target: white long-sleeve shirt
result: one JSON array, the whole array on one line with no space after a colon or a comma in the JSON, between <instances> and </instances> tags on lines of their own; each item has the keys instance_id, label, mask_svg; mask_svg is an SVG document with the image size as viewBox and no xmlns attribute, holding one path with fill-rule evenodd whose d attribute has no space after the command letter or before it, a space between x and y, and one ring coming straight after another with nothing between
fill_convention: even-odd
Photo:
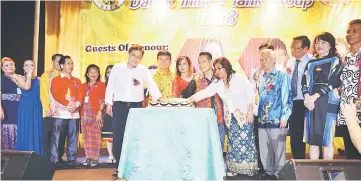
<instances>
[{"instance_id":1,"label":"white long-sleeve shirt","mask_svg":"<svg viewBox=\"0 0 361 181\"><path fill-rule=\"evenodd\" d=\"M235 113L238 108L240 112L247 113L248 106L254 104L255 94L250 83L246 77L237 73L232 75L229 84L229 89L227 90L224 84L223 80L216 80L213 82L206 88L192 96L197 102L205 98L210 97L216 94L220 96L223 102L227 101L228 106L230 113Z\"/></svg>"},{"instance_id":2,"label":"white long-sleeve shirt","mask_svg":"<svg viewBox=\"0 0 361 181\"><path fill-rule=\"evenodd\" d=\"M297 94L294 98L293 100L304 100L303 94L301 89L302 87L302 83L301 85L303 75L307 64L310 60L314 59L314 57L310 54L306 53L300 60L300 62L298 66L298 71L297 90ZM294 70L296 63L296 59L293 57L292 57L287 61L286 70L287 71L292 85L292 76L295 70Z\"/></svg>"},{"instance_id":3,"label":"white long-sleeve shirt","mask_svg":"<svg viewBox=\"0 0 361 181\"><path fill-rule=\"evenodd\" d=\"M120 63L115 65L112 69L106 89L105 102L108 105L113 105L113 101L132 102L140 102L144 100L144 84L146 84L149 91L152 96L153 101L158 100L162 95L159 90L150 72L147 68L140 64L135 68L129 68L126 63Z\"/></svg>"}]
</instances>

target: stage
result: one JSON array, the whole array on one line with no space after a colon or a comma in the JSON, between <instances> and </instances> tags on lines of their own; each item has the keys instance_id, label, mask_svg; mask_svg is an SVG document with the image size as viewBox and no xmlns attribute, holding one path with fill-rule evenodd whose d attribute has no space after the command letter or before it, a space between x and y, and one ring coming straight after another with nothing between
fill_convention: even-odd
<instances>
[{"instance_id":1,"label":"stage","mask_svg":"<svg viewBox=\"0 0 361 181\"><path fill-rule=\"evenodd\" d=\"M115 169L107 168L99 168L97 169L78 169L62 170L58 170L54 173L53 180L112 180L116 179L111 175L115 173Z\"/></svg>"},{"instance_id":2,"label":"stage","mask_svg":"<svg viewBox=\"0 0 361 181\"><path fill-rule=\"evenodd\" d=\"M88 168L81 166L78 167L74 169L68 169L56 170L53 177L53 180L114 180L117 179L111 175L115 173L116 169L114 164L106 164L105 162L107 158L107 154L106 149L102 149L98 167L96 168ZM226 180L260 180L258 175L252 176L236 175L238 176L230 177L226 177ZM80 163L85 160L84 155L84 150L80 149L78 153L78 160ZM344 156L336 155L333 157L336 159L345 159ZM287 160L292 159L292 155L289 153L286 154ZM66 159L66 157L62 158Z\"/></svg>"}]
</instances>

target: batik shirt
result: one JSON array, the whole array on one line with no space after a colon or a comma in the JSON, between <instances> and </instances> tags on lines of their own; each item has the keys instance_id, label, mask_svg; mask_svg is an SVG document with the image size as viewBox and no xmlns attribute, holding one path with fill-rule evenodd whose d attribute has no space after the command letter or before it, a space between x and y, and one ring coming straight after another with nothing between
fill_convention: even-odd
<instances>
[{"instance_id":1,"label":"batik shirt","mask_svg":"<svg viewBox=\"0 0 361 181\"><path fill-rule=\"evenodd\" d=\"M341 103L346 103L352 101L353 101L353 99L357 97L358 93L358 85L360 81L359 70L360 70L361 62L361 46L354 56L350 51L346 56L345 59L345 63L340 78L342 82L341 87ZM337 124L340 125L346 125L345 119L342 113L342 106L340 111L339 111ZM358 113L358 122L361 123L361 113Z\"/></svg>"},{"instance_id":2,"label":"batik shirt","mask_svg":"<svg viewBox=\"0 0 361 181\"><path fill-rule=\"evenodd\" d=\"M165 72L160 69L159 68L153 76L153 78L160 91L164 98L171 98L172 96L172 80L174 79L174 75L173 73L169 71L170 72Z\"/></svg>"},{"instance_id":3,"label":"batik shirt","mask_svg":"<svg viewBox=\"0 0 361 181\"><path fill-rule=\"evenodd\" d=\"M258 93L260 97L259 105L258 110L258 120L259 128L279 128L280 124L280 120L288 120L289 116L291 115L293 103L292 100L292 96L290 82L289 78L286 72L282 70L277 70L274 67L271 72L267 74L263 72L263 77L260 81L260 85L258 88Z\"/></svg>"}]
</instances>

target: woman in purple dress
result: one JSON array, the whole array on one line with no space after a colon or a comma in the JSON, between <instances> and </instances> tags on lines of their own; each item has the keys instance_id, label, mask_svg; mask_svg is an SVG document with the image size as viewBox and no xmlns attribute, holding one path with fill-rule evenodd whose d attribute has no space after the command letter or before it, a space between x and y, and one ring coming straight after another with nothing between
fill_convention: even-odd
<instances>
[{"instance_id":1,"label":"woman in purple dress","mask_svg":"<svg viewBox=\"0 0 361 181\"><path fill-rule=\"evenodd\" d=\"M20 99L20 95L18 91L18 87L15 80L16 75L15 72L15 64L13 60L6 57L1 60L1 65L3 73L1 75L1 96L2 106L4 114L4 118L1 123L2 134L1 137L1 150L15 150L17 129L17 112Z\"/></svg>"},{"instance_id":2,"label":"woman in purple dress","mask_svg":"<svg viewBox=\"0 0 361 181\"><path fill-rule=\"evenodd\" d=\"M1 66L3 73L1 76L1 101L4 114L4 118L1 123L1 129L2 133L1 138L1 150L15 150L17 139L17 128L18 112L18 108L20 100L21 92L21 88L26 89L27 87L31 87L31 81L26 79L21 75L15 74L15 62L11 58L5 57L1 60Z\"/></svg>"}]
</instances>

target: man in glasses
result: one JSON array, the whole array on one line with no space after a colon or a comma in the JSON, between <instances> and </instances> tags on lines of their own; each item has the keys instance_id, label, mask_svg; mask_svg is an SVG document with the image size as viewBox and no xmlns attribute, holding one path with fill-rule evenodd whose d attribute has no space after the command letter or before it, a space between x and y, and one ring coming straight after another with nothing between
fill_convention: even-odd
<instances>
[{"instance_id":1,"label":"man in glasses","mask_svg":"<svg viewBox=\"0 0 361 181\"><path fill-rule=\"evenodd\" d=\"M301 80L304 73L305 68L309 60L313 59L312 55L307 53L309 49L311 42L307 36L302 35L293 38L291 47L292 57L287 63L286 67L286 71L290 77L293 102L293 108L292 113L289 119L289 126L291 147L294 160L295 159L305 159L305 143L303 142L304 128L304 121L305 113L304 98L301 89Z\"/></svg>"},{"instance_id":2,"label":"man in glasses","mask_svg":"<svg viewBox=\"0 0 361 181\"><path fill-rule=\"evenodd\" d=\"M144 97L144 84L146 84L154 102L161 99L162 95L157 86L149 70L144 66L140 64L142 58L144 54L144 51L142 46L136 44L131 46L128 51L129 55L127 62L119 63L114 66L110 75L106 90L105 101L107 106L106 109L107 114L112 115L113 113L113 151L118 168L126 123L129 111L132 108L141 108Z\"/></svg>"}]
</instances>

